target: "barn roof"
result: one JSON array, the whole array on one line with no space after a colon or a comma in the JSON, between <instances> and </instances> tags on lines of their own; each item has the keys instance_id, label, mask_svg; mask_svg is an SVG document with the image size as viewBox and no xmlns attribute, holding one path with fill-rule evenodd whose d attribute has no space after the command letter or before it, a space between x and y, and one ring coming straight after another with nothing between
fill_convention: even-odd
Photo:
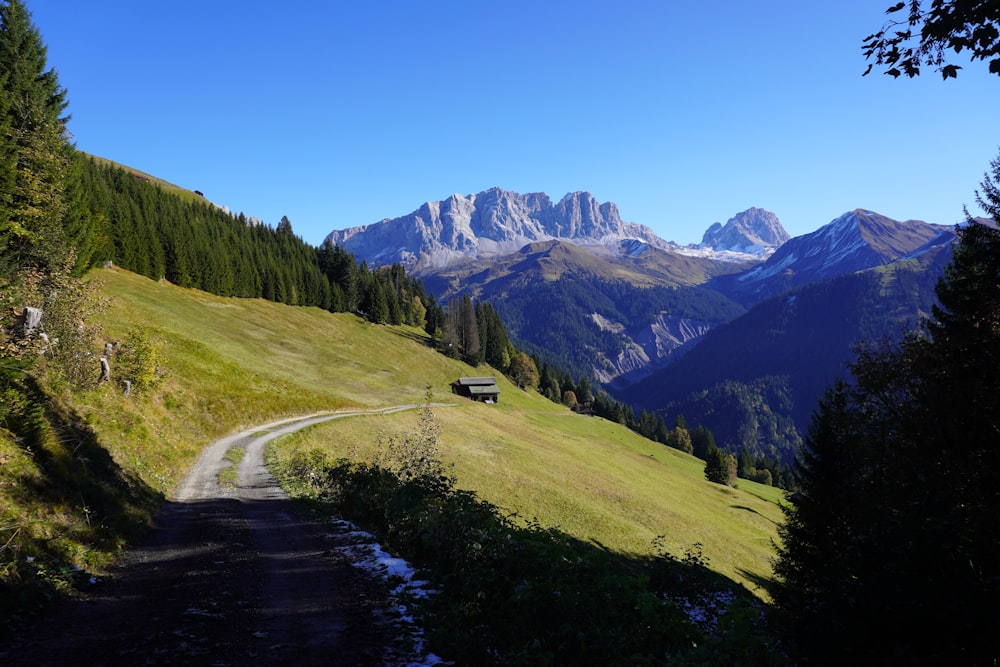
<instances>
[{"instance_id":1,"label":"barn roof","mask_svg":"<svg viewBox=\"0 0 1000 667\"><path fill-rule=\"evenodd\" d=\"M494 377L461 377L453 383L462 386L472 387L481 386L496 386L496 381Z\"/></svg>"}]
</instances>

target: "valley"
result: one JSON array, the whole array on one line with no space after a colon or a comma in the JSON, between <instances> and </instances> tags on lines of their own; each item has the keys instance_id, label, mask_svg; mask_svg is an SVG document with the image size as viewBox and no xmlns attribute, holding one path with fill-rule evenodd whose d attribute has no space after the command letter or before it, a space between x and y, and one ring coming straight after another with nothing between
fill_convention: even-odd
<instances>
[{"instance_id":1,"label":"valley","mask_svg":"<svg viewBox=\"0 0 1000 667\"><path fill-rule=\"evenodd\" d=\"M683 247L660 238L646 228L621 221L614 203L599 204L587 193L571 193L554 206L545 194L521 195L496 189L427 205L408 216L330 234L328 240L339 242L369 263L404 262L441 301L467 296L491 303L504 320L512 340L542 362L597 382L616 399L662 417L668 424L682 416L690 425L708 428L721 448L790 465L803 440L811 413L827 385L846 373L859 345L897 340L929 315L934 299L934 286L950 256L955 230L918 221L897 221L863 208L848 212L812 232L791 239L774 213L753 207L707 229L700 245Z\"/></svg>"}]
</instances>

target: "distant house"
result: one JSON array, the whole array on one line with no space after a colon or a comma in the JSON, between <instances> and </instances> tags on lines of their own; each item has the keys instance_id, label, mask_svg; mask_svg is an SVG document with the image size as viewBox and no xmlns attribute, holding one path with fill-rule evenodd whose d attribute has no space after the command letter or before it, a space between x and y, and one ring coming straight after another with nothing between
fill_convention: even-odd
<instances>
[{"instance_id":1,"label":"distant house","mask_svg":"<svg viewBox=\"0 0 1000 667\"><path fill-rule=\"evenodd\" d=\"M463 396L479 402L492 403L497 403L499 400L499 388L494 377L463 377L451 383L453 393Z\"/></svg>"}]
</instances>

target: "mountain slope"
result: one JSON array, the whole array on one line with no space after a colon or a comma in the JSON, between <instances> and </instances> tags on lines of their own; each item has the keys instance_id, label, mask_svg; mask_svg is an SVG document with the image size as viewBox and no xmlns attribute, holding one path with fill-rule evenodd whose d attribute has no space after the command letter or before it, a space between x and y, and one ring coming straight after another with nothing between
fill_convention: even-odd
<instances>
[{"instance_id":1,"label":"mountain slope","mask_svg":"<svg viewBox=\"0 0 1000 667\"><path fill-rule=\"evenodd\" d=\"M785 243L763 263L738 276L726 276L713 281L711 286L748 305L798 286L852 272L886 264L906 256L938 237L944 228L919 221L900 222L870 211L857 209L845 214L812 233L793 238Z\"/></svg>"},{"instance_id":2,"label":"mountain slope","mask_svg":"<svg viewBox=\"0 0 1000 667\"><path fill-rule=\"evenodd\" d=\"M647 409L685 415L691 424L702 424L713 430L718 444L736 451L743 448L790 462L798 437L786 427L793 425L799 434L804 434L817 399L836 376L845 374L858 344L896 338L928 314L935 299L934 286L950 256L949 234L944 234L938 243L913 256L886 265L806 285L763 301L740 317L706 334L696 347L678 361L631 386L616 392L618 398ZM784 425L785 435L763 432L762 427L770 413Z\"/></svg>"},{"instance_id":3,"label":"mountain slope","mask_svg":"<svg viewBox=\"0 0 1000 667\"><path fill-rule=\"evenodd\" d=\"M640 252L595 255L590 249L559 240L528 245L516 253L487 260L470 261L439 269L426 269L418 274L427 289L444 300L463 293L490 302L501 315L513 340L578 377L587 375L606 382L625 373L639 373L659 365L705 331L740 314L743 309L720 294L697 286L712 276L738 270L742 265L646 247Z\"/></svg>"}]
</instances>

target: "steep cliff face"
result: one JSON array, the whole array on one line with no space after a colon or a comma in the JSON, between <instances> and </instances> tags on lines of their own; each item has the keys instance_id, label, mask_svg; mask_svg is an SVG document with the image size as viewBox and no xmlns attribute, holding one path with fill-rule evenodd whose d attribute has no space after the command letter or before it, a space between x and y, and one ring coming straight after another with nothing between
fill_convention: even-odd
<instances>
[{"instance_id":1,"label":"steep cliff face","mask_svg":"<svg viewBox=\"0 0 1000 667\"><path fill-rule=\"evenodd\" d=\"M546 193L520 194L494 188L474 195L453 195L444 201L428 202L408 215L367 225L331 232L326 238L370 263L385 265L399 262L409 268L441 267L462 260L509 254L530 243L551 240L562 240L581 245L607 246L617 252L623 242L630 241L665 248L673 245L661 239L648 227L623 221L614 203L600 203L588 192L569 193L554 205Z\"/></svg>"},{"instance_id":2,"label":"steep cliff face","mask_svg":"<svg viewBox=\"0 0 1000 667\"><path fill-rule=\"evenodd\" d=\"M689 343L695 342L707 333L716 324L661 312L652 321L640 323L627 327L623 324L611 321L597 313L591 313L591 319L603 330L613 332L622 337L623 347L614 358L605 358L603 363L594 364L594 373L599 382L606 383L619 379L619 384L626 385L645 377L666 363Z\"/></svg>"},{"instance_id":3,"label":"steep cliff face","mask_svg":"<svg viewBox=\"0 0 1000 667\"><path fill-rule=\"evenodd\" d=\"M716 250L765 255L788 241L790 237L774 213L765 209L751 208L736 215L724 225L716 221L704 234L701 246Z\"/></svg>"}]
</instances>

